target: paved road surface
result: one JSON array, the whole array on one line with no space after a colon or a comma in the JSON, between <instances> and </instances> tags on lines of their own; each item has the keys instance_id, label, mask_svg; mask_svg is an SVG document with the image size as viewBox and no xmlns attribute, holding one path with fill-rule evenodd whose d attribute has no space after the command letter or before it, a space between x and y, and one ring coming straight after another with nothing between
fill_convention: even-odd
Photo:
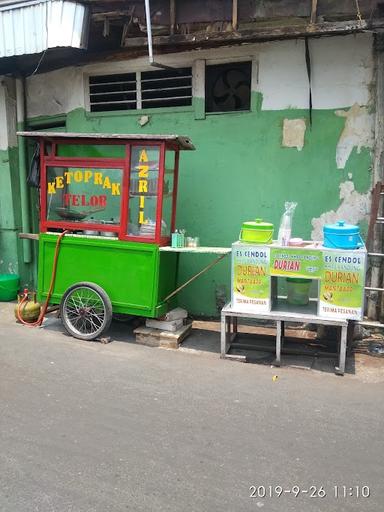
<instances>
[{"instance_id":1,"label":"paved road surface","mask_svg":"<svg viewBox=\"0 0 384 512\"><path fill-rule=\"evenodd\" d=\"M3 315L0 325L0 393L1 415L0 464L0 512L121 512L203 511L212 512L274 511L381 512L384 508L384 383L364 383L350 376L342 378L332 374L221 361L214 355L204 356L144 347L120 341L106 345L76 341L53 329L33 330L11 324ZM310 498L308 494L249 498L251 486L282 486L286 491L296 485L302 490L324 487L326 498ZM369 498L333 497L335 485L346 487L368 485L372 494ZM274 373L279 375L277 382L272 380Z\"/></svg>"}]
</instances>

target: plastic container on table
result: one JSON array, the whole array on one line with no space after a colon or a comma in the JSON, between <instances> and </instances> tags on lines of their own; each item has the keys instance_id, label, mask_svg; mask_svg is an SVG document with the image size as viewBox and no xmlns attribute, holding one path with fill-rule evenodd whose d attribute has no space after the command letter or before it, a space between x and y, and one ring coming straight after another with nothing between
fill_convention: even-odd
<instances>
[{"instance_id":1,"label":"plastic container on table","mask_svg":"<svg viewBox=\"0 0 384 512\"><path fill-rule=\"evenodd\" d=\"M304 244L304 242L302 238L291 238L289 241L288 245L290 246L297 247L302 247Z\"/></svg>"},{"instance_id":2,"label":"plastic container on table","mask_svg":"<svg viewBox=\"0 0 384 512\"><path fill-rule=\"evenodd\" d=\"M324 247L331 248L343 249L347 250L352 249L357 249L364 246L364 243L360 235L360 231L359 226L345 223L345 221L341 220L334 224L328 224L323 227L324 243L323 242Z\"/></svg>"},{"instance_id":3,"label":"plastic container on table","mask_svg":"<svg viewBox=\"0 0 384 512\"><path fill-rule=\"evenodd\" d=\"M273 223L264 222L260 219L255 219L255 221L248 221L243 223L240 233L240 241L261 244L267 244L272 243L274 227Z\"/></svg>"},{"instance_id":4,"label":"plastic container on table","mask_svg":"<svg viewBox=\"0 0 384 512\"><path fill-rule=\"evenodd\" d=\"M17 298L17 294L19 289L20 279L18 275L14 274L0 274L0 301L6 302L7 301L11 301Z\"/></svg>"},{"instance_id":5,"label":"plastic container on table","mask_svg":"<svg viewBox=\"0 0 384 512\"><path fill-rule=\"evenodd\" d=\"M294 305L307 305L309 302L309 294L312 281L311 279L297 278L286 278L287 286L287 303Z\"/></svg>"}]
</instances>

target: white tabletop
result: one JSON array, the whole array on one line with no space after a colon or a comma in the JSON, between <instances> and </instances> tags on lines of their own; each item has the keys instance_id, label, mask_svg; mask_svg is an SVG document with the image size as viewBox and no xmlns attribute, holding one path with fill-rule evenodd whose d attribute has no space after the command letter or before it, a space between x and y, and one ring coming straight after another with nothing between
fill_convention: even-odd
<instances>
[{"instance_id":1,"label":"white tabletop","mask_svg":"<svg viewBox=\"0 0 384 512\"><path fill-rule=\"evenodd\" d=\"M346 319L338 318L322 317L316 314L307 312L302 307L285 305L286 308L291 309L287 311L278 306L276 309L269 312L249 312L239 311L232 307L231 303L227 303L222 310L222 315L267 320L274 320L296 322L303 322L328 325L347 326L349 321Z\"/></svg>"},{"instance_id":2,"label":"white tabletop","mask_svg":"<svg viewBox=\"0 0 384 512\"><path fill-rule=\"evenodd\" d=\"M163 246L165 247L160 247L160 251L169 252L187 253L196 254L227 254L231 253L231 248L219 247L177 247Z\"/></svg>"}]
</instances>

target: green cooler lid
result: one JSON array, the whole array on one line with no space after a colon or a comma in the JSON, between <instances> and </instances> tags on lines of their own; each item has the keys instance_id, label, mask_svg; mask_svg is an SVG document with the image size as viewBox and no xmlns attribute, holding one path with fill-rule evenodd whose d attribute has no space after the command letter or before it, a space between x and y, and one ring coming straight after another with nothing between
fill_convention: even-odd
<instances>
[{"instance_id":1,"label":"green cooler lid","mask_svg":"<svg viewBox=\"0 0 384 512\"><path fill-rule=\"evenodd\" d=\"M244 229L265 230L267 229L270 230L274 227L272 223L265 222L261 221L263 220L258 218L254 220L256 221L247 221L243 223L242 228Z\"/></svg>"}]
</instances>

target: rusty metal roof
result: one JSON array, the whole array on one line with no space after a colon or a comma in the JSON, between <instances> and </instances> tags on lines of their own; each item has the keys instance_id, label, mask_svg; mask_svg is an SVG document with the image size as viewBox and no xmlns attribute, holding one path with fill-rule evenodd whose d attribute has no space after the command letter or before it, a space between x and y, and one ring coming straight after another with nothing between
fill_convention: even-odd
<instances>
[{"instance_id":1,"label":"rusty metal roof","mask_svg":"<svg viewBox=\"0 0 384 512\"><path fill-rule=\"evenodd\" d=\"M76 2L65 0L38 0L13 2L0 0L0 58L22 55L39 53L49 48L62 47L86 48L88 33L89 11L88 7Z\"/></svg>"},{"instance_id":2,"label":"rusty metal roof","mask_svg":"<svg viewBox=\"0 0 384 512\"><path fill-rule=\"evenodd\" d=\"M134 141L132 140L147 141L149 140L154 141L176 142L181 150L196 150L192 142L188 137L179 135L169 134L122 134L100 133L87 133L36 131L21 131L16 134L22 136L36 138L61 139L95 139L99 140L112 139L118 139L124 141Z\"/></svg>"}]
</instances>

